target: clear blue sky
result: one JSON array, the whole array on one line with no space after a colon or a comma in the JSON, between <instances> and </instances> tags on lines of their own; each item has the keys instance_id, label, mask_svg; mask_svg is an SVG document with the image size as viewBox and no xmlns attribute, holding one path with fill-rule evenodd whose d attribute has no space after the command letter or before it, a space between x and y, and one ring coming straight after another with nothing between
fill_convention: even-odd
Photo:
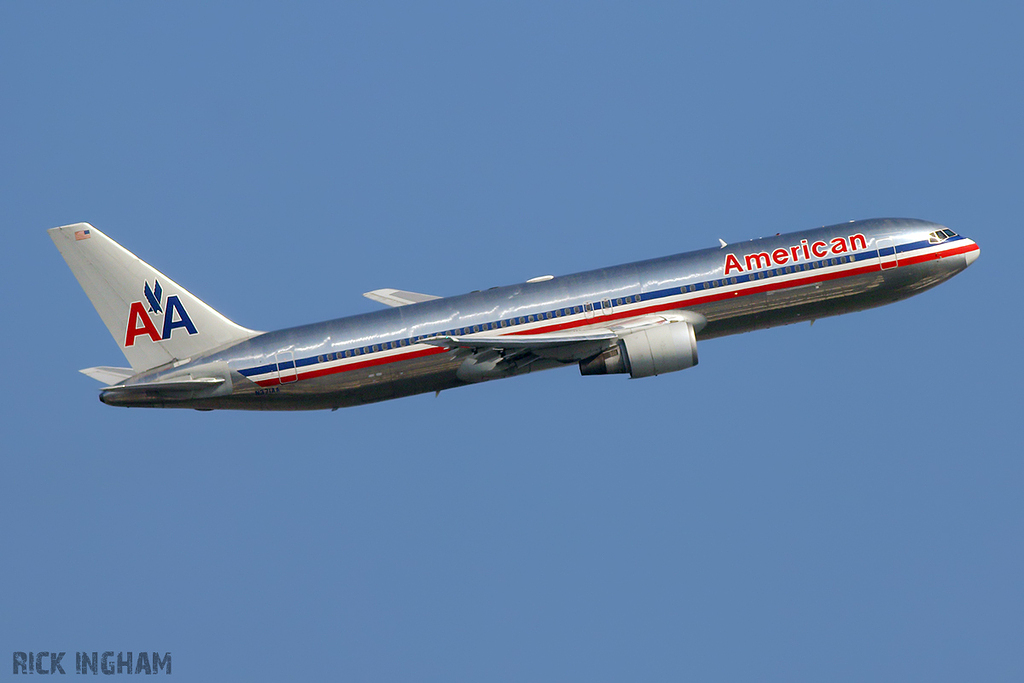
<instances>
[{"instance_id":1,"label":"clear blue sky","mask_svg":"<svg viewBox=\"0 0 1024 683\"><path fill-rule=\"evenodd\" d=\"M1017 3L778 3L675 4L545 3L392 4L4 3L0 8L0 199L3 348L9 366L2 401L0 524L0 681L10 678L11 651L50 650L83 651L172 651L175 680L618 681L1022 680L1024 673L1020 231L1024 177L1024 12ZM883 309L702 343L698 368L659 378L581 377L570 369L331 413L265 414L114 409L98 403L96 383L76 370L125 362L44 231L49 227L88 220L243 326L270 329L373 310L360 292L390 286L445 295L821 225L874 216L912 216L940 222L980 242L982 256L969 270L933 291Z\"/></svg>"}]
</instances>

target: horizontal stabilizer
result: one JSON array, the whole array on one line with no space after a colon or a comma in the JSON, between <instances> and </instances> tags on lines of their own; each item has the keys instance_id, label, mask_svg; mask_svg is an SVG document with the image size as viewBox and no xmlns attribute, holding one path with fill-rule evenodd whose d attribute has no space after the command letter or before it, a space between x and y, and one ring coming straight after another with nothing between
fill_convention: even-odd
<instances>
[{"instance_id":1,"label":"horizontal stabilizer","mask_svg":"<svg viewBox=\"0 0 1024 683\"><path fill-rule=\"evenodd\" d=\"M151 382L126 385L117 385L108 387L101 390L102 393L112 392L123 393L132 393L155 392L165 394L206 389L225 383L225 378L214 378L210 377L184 380L174 380L162 382Z\"/></svg>"},{"instance_id":2,"label":"horizontal stabilizer","mask_svg":"<svg viewBox=\"0 0 1024 683\"><path fill-rule=\"evenodd\" d=\"M384 288L364 293L363 296L367 298L392 307L398 307L441 298L434 295L405 291L396 289Z\"/></svg>"},{"instance_id":3,"label":"horizontal stabilizer","mask_svg":"<svg viewBox=\"0 0 1024 683\"><path fill-rule=\"evenodd\" d=\"M124 368L104 366L99 366L80 370L80 372L96 380L108 385L113 385L122 382L136 373L130 368Z\"/></svg>"},{"instance_id":4,"label":"horizontal stabilizer","mask_svg":"<svg viewBox=\"0 0 1024 683\"><path fill-rule=\"evenodd\" d=\"M150 401L157 403L168 401L208 398L230 394L232 384L222 377L203 377L192 379L175 379L166 381L148 382L107 387L100 390L100 400L109 405L122 405L131 404L138 405L143 402Z\"/></svg>"},{"instance_id":5,"label":"horizontal stabilizer","mask_svg":"<svg viewBox=\"0 0 1024 683\"><path fill-rule=\"evenodd\" d=\"M157 380L122 383L100 389L100 397L103 402L112 405L140 405L150 402L157 404L169 401L218 397L230 395L233 390L232 373L227 363L220 361L176 371Z\"/></svg>"}]
</instances>

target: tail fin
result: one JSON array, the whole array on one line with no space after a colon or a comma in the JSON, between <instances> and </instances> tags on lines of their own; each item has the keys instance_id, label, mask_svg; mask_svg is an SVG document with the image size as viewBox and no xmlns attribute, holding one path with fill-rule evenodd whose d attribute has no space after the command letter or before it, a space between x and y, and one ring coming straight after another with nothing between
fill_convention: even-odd
<instances>
[{"instance_id":1,"label":"tail fin","mask_svg":"<svg viewBox=\"0 0 1024 683\"><path fill-rule=\"evenodd\" d=\"M140 372L177 360L183 360L224 345L260 334L233 323L148 264L87 223L51 228L48 233L134 370Z\"/></svg>"}]
</instances>

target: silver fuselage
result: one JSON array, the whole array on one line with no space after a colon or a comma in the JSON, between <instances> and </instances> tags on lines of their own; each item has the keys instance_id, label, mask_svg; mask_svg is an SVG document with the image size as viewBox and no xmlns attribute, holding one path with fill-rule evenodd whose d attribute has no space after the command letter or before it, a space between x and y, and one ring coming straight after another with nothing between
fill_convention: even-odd
<instances>
[{"instance_id":1,"label":"silver fuselage","mask_svg":"<svg viewBox=\"0 0 1024 683\"><path fill-rule=\"evenodd\" d=\"M211 409L281 410L338 408L467 385L457 374L470 350L442 348L420 341L440 335L535 334L603 326L613 321L679 309L698 313L708 321L696 336L701 340L861 310L901 300L943 282L967 267L979 253L976 243L959 235L935 244L928 236L944 226L912 219L872 219L763 238L741 243L486 290L266 333L170 367L159 368L131 379L127 384L160 380L192 368L220 367L230 374L230 394L170 401L133 395L130 401L107 395L103 401L117 405ZM516 374L570 364L545 357L523 364ZM835 240L845 241L846 249L834 254ZM765 255L778 257L765 266Z\"/></svg>"}]
</instances>

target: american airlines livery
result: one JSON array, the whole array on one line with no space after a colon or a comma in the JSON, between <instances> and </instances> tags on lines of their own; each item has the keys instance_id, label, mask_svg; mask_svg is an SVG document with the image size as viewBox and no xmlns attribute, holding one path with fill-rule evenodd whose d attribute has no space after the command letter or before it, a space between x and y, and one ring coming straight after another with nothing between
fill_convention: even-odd
<instances>
[{"instance_id":1,"label":"american airlines livery","mask_svg":"<svg viewBox=\"0 0 1024 683\"><path fill-rule=\"evenodd\" d=\"M682 370L696 365L698 340L857 311L903 299L941 283L968 267L980 255L978 244L938 224L913 219L871 219L776 236L564 276L543 276L520 283L446 298L393 289L380 289L364 294L389 309L271 332L260 332L237 325L87 223L51 228L51 237L132 367L93 367L81 372L104 383L99 399L108 405L138 407L271 410L336 409L574 364L583 376L624 373L635 379Z\"/></svg>"}]
</instances>

